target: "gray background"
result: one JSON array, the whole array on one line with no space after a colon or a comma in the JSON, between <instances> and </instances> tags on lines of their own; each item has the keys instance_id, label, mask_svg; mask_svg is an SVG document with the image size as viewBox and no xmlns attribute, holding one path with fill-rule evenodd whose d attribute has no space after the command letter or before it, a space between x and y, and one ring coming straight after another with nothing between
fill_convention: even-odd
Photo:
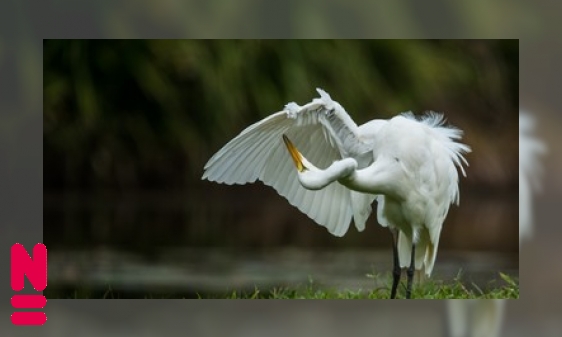
<instances>
[{"instance_id":1,"label":"gray background","mask_svg":"<svg viewBox=\"0 0 562 337\"><path fill-rule=\"evenodd\" d=\"M561 159L557 149L560 131L560 68L556 62L561 59L558 14L562 5L554 2L488 1L442 2L395 1L389 4L371 4L366 8L347 2L324 1L298 2L265 2L250 0L231 2L206 1L198 5L173 0L154 3L139 0L133 7L117 2L94 2L87 4L61 0L52 4L24 2L4 2L0 11L0 185L0 293L0 330L3 335L87 336L108 335L154 336L178 334L207 335L229 332L234 335L261 335L287 334L301 335L354 333L358 335L397 336L435 336L441 334L443 304L438 302L274 302L247 302L158 300L142 301L89 301L51 300L47 305L48 324L40 328L13 327L10 323L9 248L15 241L30 247L42 240L42 77L41 64L42 38L87 37L114 38L209 37L213 36L228 37L467 37L520 38L521 57L520 90L521 104L537 116L541 136L549 143L550 153L546 161L545 185L542 194L536 199L537 215L535 239L521 249L520 260L522 299L509 302L505 336L559 336L561 325L555 321L562 310L559 286L562 276L558 250L560 231L556 216L562 181L555 173L560 171Z\"/></svg>"}]
</instances>

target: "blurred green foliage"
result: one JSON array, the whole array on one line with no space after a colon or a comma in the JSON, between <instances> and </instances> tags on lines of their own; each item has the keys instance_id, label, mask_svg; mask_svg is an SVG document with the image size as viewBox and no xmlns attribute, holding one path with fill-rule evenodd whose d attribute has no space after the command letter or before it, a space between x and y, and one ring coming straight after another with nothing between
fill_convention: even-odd
<instances>
[{"instance_id":1,"label":"blurred green foliage","mask_svg":"<svg viewBox=\"0 0 562 337\"><path fill-rule=\"evenodd\" d=\"M184 187L199 180L204 164L213 153L247 126L280 109L288 102L306 103L318 95L313 89L320 86L342 104L358 124L374 118L387 118L403 111L411 110L418 113L428 110L444 111L452 123L472 132L467 137L474 149L516 128L518 105L518 40L512 40L228 40L44 40L44 190L118 188L172 189Z\"/></svg>"}]
</instances>

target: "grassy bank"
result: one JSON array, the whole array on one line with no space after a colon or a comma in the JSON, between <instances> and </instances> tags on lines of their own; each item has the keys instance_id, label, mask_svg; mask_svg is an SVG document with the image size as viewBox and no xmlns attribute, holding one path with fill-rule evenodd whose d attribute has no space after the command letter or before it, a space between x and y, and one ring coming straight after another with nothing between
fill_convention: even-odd
<instances>
[{"instance_id":1,"label":"grassy bank","mask_svg":"<svg viewBox=\"0 0 562 337\"><path fill-rule=\"evenodd\" d=\"M168 293L161 291L131 291L115 288L110 285L104 290L94 290L83 287L76 289L66 289L50 287L45 292L45 296L50 299L56 298L107 299L141 298L150 299L175 299L179 298L214 299L389 299L391 279L389 277L385 285L377 288L360 290L330 289L317 284L311 279L305 284L286 287L275 287L267 289L254 288L250 291L235 290L222 293L201 293L197 292L173 293ZM519 299L519 283L517 279L500 273L502 281L498 282L490 282L484 289L459 279L447 282L430 279L418 284L413 284L412 299ZM405 282L401 282L397 297L404 298L405 294ZM380 276L368 275L372 278L380 278Z\"/></svg>"}]
</instances>

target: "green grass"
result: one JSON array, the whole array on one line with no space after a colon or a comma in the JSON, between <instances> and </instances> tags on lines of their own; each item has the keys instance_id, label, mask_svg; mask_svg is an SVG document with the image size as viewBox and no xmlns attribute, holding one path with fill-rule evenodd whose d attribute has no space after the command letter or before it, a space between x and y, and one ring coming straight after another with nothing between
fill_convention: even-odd
<instances>
[{"instance_id":1,"label":"green grass","mask_svg":"<svg viewBox=\"0 0 562 337\"><path fill-rule=\"evenodd\" d=\"M499 284L492 282L483 290L473 284L467 286L457 279L452 282L446 283L434 280L427 280L420 284L414 284L412 291L412 299L519 299L519 285L517 280L506 275L499 273L503 281ZM320 287L310 280L308 284L302 286L287 288L280 287L263 292L256 288L250 292L233 291L220 296L198 296L202 299L212 298L233 299L388 299L390 292L389 287L384 287L367 290L336 290ZM397 298L405 298L405 286L403 281L398 290ZM388 284L391 284L390 279Z\"/></svg>"},{"instance_id":2,"label":"green grass","mask_svg":"<svg viewBox=\"0 0 562 337\"><path fill-rule=\"evenodd\" d=\"M390 276L385 278L378 275L367 275L376 283L380 284L381 278L385 280L382 287L365 290L344 290L330 289L317 284L311 279L305 284L288 287L277 287L265 289L254 288L250 291L241 291L237 290L218 294L192 294L154 292L152 291L131 293L115 289L108 285L106 289L96 291L85 288L63 290L54 288L46 289L45 296L50 299L56 298L109 299L135 298L156 299L192 298L207 299L385 299L389 299L391 281ZM471 283L461 282L460 277L452 281L447 282L430 279L414 285L412 291L412 299L519 299L519 280L500 273L502 281L496 282L490 282L484 290ZM405 281L399 286L397 298L401 299L405 297Z\"/></svg>"}]
</instances>

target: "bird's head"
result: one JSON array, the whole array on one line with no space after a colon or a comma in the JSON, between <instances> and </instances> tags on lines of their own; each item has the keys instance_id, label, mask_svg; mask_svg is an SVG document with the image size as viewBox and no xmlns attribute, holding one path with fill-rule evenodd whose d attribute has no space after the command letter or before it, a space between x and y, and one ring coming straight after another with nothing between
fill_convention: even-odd
<instances>
[{"instance_id":1,"label":"bird's head","mask_svg":"<svg viewBox=\"0 0 562 337\"><path fill-rule=\"evenodd\" d=\"M323 188L335 181L339 179L345 178L351 174L357 167L357 162L351 158L346 158L335 162L327 168L323 170L318 168L308 161L298 150L289 139L286 135L283 135L283 140L287 148L290 155L294 162L297 169L298 177L301 184L306 188L310 190L318 190Z\"/></svg>"},{"instance_id":2,"label":"bird's head","mask_svg":"<svg viewBox=\"0 0 562 337\"><path fill-rule=\"evenodd\" d=\"M293 144L287 136L283 134L283 140L287 148L290 155L294 162L298 172L301 174L308 170L312 168L314 169L314 166L309 163Z\"/></svg>"}]
</instances>

